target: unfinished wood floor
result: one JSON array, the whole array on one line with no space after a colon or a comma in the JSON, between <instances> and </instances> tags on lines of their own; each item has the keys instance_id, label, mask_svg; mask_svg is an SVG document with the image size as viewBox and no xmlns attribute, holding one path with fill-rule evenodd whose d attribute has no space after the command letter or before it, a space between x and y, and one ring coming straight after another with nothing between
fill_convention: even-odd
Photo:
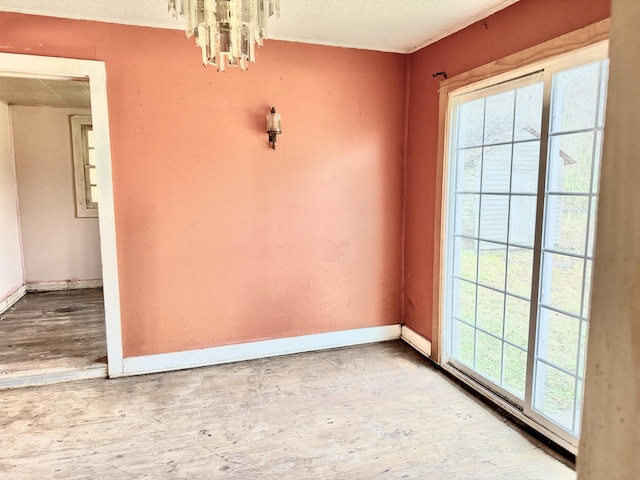
<instances>
[{"instance_id":1,"label":"unfinished wood floor","mask_svg":"<svg viewBox=\"0 0 640 480\"><path fill-rule=\"evenodd\" d=\"M400 341L137 377L92 381L0 391L0 478L21 479L292 479L494 479L575 479L574 472L536 446L502 418L487 409L436 370L404 344Z\"/></svg>"},{"instance_id":2,"label":"unfinished wood floor","mask_svg":"<svg viewBox=\"0 0 640 480\"><path fill-rule=\"evenodd\" d=\"M80 289L49 292L28 293L11 307L0 315L0 387L10 385L15 381L18 386L22 380L40 376L55 379L57 375L72 374L76 372L102 371L106 375L106 342L103 293L101 289Z\"/></svg>"}]
</instances>

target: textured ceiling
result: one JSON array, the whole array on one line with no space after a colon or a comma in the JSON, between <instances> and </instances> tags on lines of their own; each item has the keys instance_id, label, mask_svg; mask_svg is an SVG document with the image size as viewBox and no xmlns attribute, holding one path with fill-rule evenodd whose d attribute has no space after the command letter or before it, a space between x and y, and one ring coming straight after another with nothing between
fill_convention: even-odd
<instances>
[{"instance_id":1,"label":"textured ceiling","mask_svg":"<svg viewBox=\"0 0 640 480\"><path fill-rule=\"evenodd\" d=\"M452 33L513 3L518 0L285 0L281 0L281 16L279 20L272 19L269 24L269 38L292 41L404 53L409 53ZM166 28L182 28L182 20L176 20L168 13L166 0L0 0L0 10L44 15Z\"/></svg>"},{"instance_id":2,"label":"textured ceiling","mask_svg":"<svg viewBox=\"0 0 640 480\"><path fill-rule=\"evenodd\" d=\"M91 108L89 84L87 81L37 79L31 78L13 78L0 76L0 100L10 104L37 106L82 107Z\"/></svg>"}]
</instances>

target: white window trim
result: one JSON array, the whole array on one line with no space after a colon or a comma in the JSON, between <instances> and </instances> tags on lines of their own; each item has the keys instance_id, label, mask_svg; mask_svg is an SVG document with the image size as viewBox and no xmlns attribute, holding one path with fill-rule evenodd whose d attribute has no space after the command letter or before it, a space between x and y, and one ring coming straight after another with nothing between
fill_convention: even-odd
<instances>
[{"instance_id":1,"label":"white window trim","mask_svg":"<svg viewBox=\"0 0 640 480\"><path fill-rule=\"evenodd\" d=\"M87 180L85 166L87 153L87 147L82 128L88 125L92 126L92 117L89 115L71 115L71 122L73 155L75 188L76 210L76 217L98 217L98 203L88 202L87 191Z\"/></svg>"}]
</instances>

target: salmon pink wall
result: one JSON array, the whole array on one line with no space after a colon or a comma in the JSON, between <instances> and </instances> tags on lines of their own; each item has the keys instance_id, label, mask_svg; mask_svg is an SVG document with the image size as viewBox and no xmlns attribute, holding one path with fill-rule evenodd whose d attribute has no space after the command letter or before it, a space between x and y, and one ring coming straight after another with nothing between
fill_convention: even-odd
<instances>
[{"instance_id":1,"label":"salmon pink wall","mask_svg":"<svg viewBox=\"0 0 640 480\"><path fill-rule=\"evenodd\" d=\"M405 269L405 323L430 340L432 335L433 277L438 273L433 271L437 137L438 127L438 95L439 81L431 77L434 72L445 71L449 77L456 75L606 18L609 16L610 0L521 0L511 6L409 56L410 94L408 118L406 232Z\"/></svg>"},{"instance_id":2,"label":"salmon pink wall","mask_svg":"<svg viewBox=\"0 0 640 480\"><path fill-rule=\"evenodd\" d=\"M399 323L401 319L402 206L405 118L406 59L403 55L271 41L258 51L257 62L248 72L217 73L214 67L202 68L199 49L179 31L0 13L0 43L4 52L103 60L106 64L111 138L124 352L126 357L199 348L264 339ZM272 104L282 114L283 132L274 151L268 147L264 115Z\"/></svg>"}]
</instances>

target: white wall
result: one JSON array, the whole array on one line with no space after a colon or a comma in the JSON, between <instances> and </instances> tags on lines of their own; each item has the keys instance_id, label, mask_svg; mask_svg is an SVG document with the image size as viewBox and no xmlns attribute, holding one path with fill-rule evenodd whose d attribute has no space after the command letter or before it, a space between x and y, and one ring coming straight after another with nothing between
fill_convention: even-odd
<instances>
[{"instance_id":1,"label":"white wall","mask_svg":"<svg viewBox=\"0 0 640 480\"><path fill-rule=\"evenodd\" d=\"M54 281L101 279L101 268L98 218L76 218L71 131L69 116L73 114L90 114L89 110L48 107L11 106L11 114L13 125L13 132L26 282L31 283Z\"/></svg>"},{"instance_id":2,"label":"white wall","mask_svg":"<svg viewBox=\"0 0 640 480\"><path fill-rule=\"evenodd\" d=\"M0 102L0 301L23 285L24 278L20 237L15 170L12 151L9 107L5 104Z\"/></svg>"}]
</instances>

